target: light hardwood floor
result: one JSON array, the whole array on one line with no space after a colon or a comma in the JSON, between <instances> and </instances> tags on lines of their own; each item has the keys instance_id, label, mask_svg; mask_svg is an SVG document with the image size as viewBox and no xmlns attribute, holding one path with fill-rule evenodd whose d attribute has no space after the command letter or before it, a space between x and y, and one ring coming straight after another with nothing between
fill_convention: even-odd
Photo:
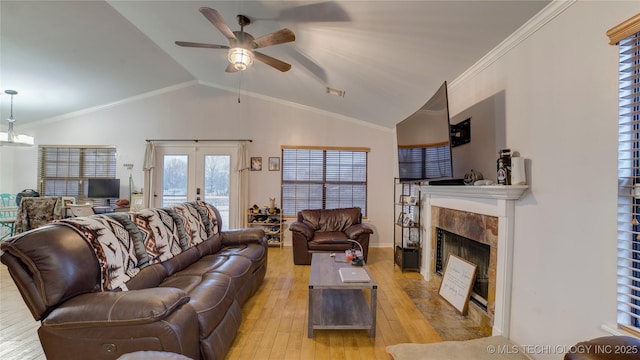
<instances>
[{"instance_id":1,"label":"light hardwood floor","mask_svg":"<svg viewBox=\"0 0 640 360\"><path fill-rule=\"evenodd\" d=\"M368 267L378 284L377 326L375 339L370 339L366 330L315 330L313 339L307 338L307 318L308 282L310 266L293 266L291 247L269 249L268 269L264 282L259 290L243 307L243 322L239 333L228 355L227 359L380 359L392 359L385 351L385 346L406 342L425 343L441 341L440 337L395 280L401 278L422 278L418 273L410 272L403 273L393 265L393 253L391 248L370 248ZM37 337L38 322L34 321L22 300L5 266L1 266L0 275L0 359L45 359Z\"/></svg>"}]
</instances>

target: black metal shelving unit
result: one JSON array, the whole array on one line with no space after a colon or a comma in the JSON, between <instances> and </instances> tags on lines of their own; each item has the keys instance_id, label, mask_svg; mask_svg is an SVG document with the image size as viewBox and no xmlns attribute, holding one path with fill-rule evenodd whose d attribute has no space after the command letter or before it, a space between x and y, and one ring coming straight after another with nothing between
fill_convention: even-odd
<instances>
[{"instance_id":1,"label":"black metal shelving unit","mask_svg":"<svg viewBox=\"0 0 640 360\"><path fill-rule=\"evenodd\" d=\"M409 270L420 271L422 245L421 236L421 194L419 182L403 182L396 178L394 182L394 216L395 220L394 229L394 265L399 267L403 272Z\"/></svg>"}]
</instances>

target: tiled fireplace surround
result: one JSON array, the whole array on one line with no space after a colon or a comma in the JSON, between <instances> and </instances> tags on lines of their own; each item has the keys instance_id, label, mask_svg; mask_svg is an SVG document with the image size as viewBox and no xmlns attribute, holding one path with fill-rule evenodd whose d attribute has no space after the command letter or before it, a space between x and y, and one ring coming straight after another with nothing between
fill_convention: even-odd
<instances>
[{"instance_id":1,"label":"tiled fireplace surround","mask_svg":"<svg viewBox=\"0 0 640 360\"><path fill-rule=\"evenodd\" d=\"M424 236L421 272L427 281L435 276L435 249L436 227L449 231L482 243L490 245L490 260L488 304L486 313L475 306L469 306L469 315L486 324L492 325L492 335L502 335L508 338L510 317L512 258L514 239L513 235L515 202L527 188L527 186L423 186L422 189Z\"/></svg>"}]
</instances>

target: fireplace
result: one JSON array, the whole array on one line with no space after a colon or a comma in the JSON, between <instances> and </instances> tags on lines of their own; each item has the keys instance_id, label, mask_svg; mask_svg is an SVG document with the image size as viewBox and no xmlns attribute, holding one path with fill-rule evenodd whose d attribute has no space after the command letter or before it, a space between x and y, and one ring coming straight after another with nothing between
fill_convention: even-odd
<instances>
[{"instance_id":1,"label":"fireplace","mask_svg":"<svg viewBox=\"0 0 640 360\"><path fill-rule=\"evenodd\" d=\"M477 266L475 279L471 294L471 300L479 306L482 310L487 311L489 284L490 250L490 246L440 228L436 226L436 242L435 265L435 272L440 275L443 275L449 255L452 254L462 258Z\"/></svg>"},{"instance_id":2,"label":"fireplace","mask_svg":"<svg viewBox=\"0 0 640 360\"><path fill-rule=\"evenodd\" d=\"M436 281L443 278L435 273L437 227L487 245L490 247L488 278L488 290L486 311L481 309L475 302L469 301L468 316L492 327L492 335L501 335L509 338L513 260L515 203L529 187L525 185L521 186L432 186L426 185L422 187L423 201L423 219L425 234L421 273L428 282L431 278Z\"/></svg>"},{"instance_id":3,"label":"fireplace","mask_svg":"<svg viewBox=\"0 0 640 360\"><path fill-rule=\"evenodd\" d=\"M499 217L472 212L437 206L430 206L431 240L431 273L441 278L446 266L446 262L450 253L460 257L476 265L476 278L469 302L467 315L483 327L493 327L495 316L496 286L496 279Z\"/></svg>"}]
</instances>

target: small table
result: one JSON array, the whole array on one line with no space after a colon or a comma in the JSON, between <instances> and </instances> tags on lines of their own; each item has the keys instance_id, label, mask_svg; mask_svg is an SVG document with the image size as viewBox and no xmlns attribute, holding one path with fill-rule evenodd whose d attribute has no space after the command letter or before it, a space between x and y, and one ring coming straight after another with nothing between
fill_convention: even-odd
<instances>
[{"instance_id":1,"label":"small table","mask_svg":"<svg viewBox=\"0 0 640 360\"><path fill-rule=\"evenodd\" d=\"M350 262L345 261L345 253L337 253L333 258L329 253L318 252L312 254L311 270L309 282L308 338L313 338L313 329L368 329L370 337L375 338L376 318L377 285L366 266L363 267L372 279L368 282L348 283L342 282L339 273L339 268L352 266ZM368 304L365 295L366 290L370 290L370 304Z\"/></svg>"}]
</instances>

